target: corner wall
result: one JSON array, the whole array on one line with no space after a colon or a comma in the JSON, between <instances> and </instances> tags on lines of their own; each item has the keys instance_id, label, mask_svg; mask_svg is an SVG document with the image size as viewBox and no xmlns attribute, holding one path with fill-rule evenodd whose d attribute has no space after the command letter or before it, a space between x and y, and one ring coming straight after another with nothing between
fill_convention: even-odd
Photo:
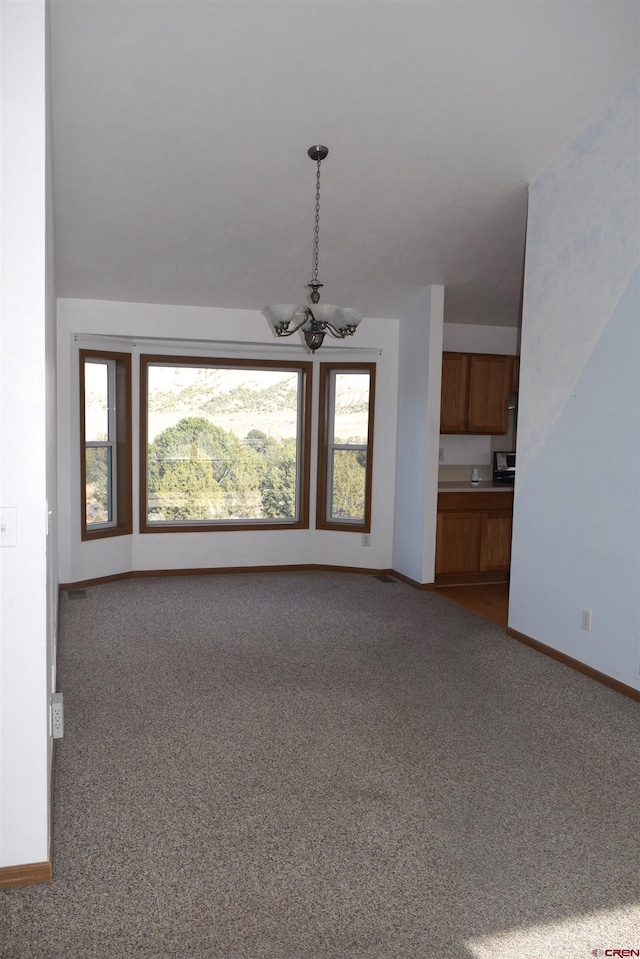
<instances>
[{"instance_id":1,"label":"corner wall","mask_svg":"<svg viewBox=\"0 0 640 959\"><path fill-rule=\"evenodd\" d=\"M640 689L640 194L640 82L637 76L531 183L523 311L518 434L509 626L636 689ZM592 631L581 629L581 609L592 610Z\"/></svg>"},{"instance_id":2,"label":"corner wall","mask_svg":"<svg viewBox=\"0 0 640 959\"><path fill-rule=\"evenodd\" d=\"M47 538L46 559L47 573L47 709L51 694L57 690L57 666L59 587L58 571L57 510L57 339L55 275L55 222L53 184L53 133L52 128L50 40L50 6L47 2L45 6L46 16L45 92L46 102L46 229L45 326L46 452L46 476L47 498L46 532ZM49 803L53 802L52 790L53 782L53 738L48 736L48 759ZM53 837L49 836L49 848Z\"/></svg>"},{"instance_id":3,"label":"corner wall","mask_svg":"<svg viewBox=\"0 0 640 959\"><path fill-rule=\"evenodd\" d=\"M435 574L435 553L437 510L438 465L444 300L444 286L431 286L401 323L398 368L398 411L396 457L396 498L393 549L393 569L417 583L433 583Z\"/></svg>"},{"instance_id":4,"label":"corner wall","mask_svg":"<svg viewBox=\"0 0 640 959\"><path fill-rule=\"evenodd\" d=\"M0 506L17 510L17 545L0 549L0 868L38 863L49 860L50 741L48 731L48 676L52 653L53 608L48 612L48 576L54 575L46 533L47 485L47 424L47 380L52 368L51 345L46 342L47 285L46 148L46 4L41 0L26 3L5 1L0 4L1 62L2 233L1 238L2 263L0 389Z\"/></svg>"}]
</instances>

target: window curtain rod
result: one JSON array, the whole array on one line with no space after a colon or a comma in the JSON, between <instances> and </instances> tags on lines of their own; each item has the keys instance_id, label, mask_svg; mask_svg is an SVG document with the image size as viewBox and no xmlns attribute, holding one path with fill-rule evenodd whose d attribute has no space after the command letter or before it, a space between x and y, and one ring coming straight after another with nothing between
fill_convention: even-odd
<instances>
[{"instance_id":1,"label":"window curtain rod","mask_svg":"<svg viewBox=\"0 0 640 959\"><path fill-rule=\"evenodd\" d=\"M73 334L75 342L121 343L133 347L141 346L170 347L178 346L197 349L203 348L209 351L214 348L217 353L244 354L248 352L262 352L271 353L275 347L280 351L293 352L300 352L303 348L298 344L283 343L279 340L272 344L246 341L238 342L172 337L114 335L77 332ZM330 354L364 355L383 355L383 349L352 346L328 345L323 346L322 356Z\"/></svg>"}]
</instances>

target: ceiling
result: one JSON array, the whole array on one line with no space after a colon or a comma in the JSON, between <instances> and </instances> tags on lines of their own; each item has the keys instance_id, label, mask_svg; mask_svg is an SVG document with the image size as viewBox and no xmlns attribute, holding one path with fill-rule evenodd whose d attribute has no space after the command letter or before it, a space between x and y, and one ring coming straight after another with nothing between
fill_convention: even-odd
<instances>
[{"instance_id":1,"label":"ceiling","mask_svg":"<svg viewBox=\"0 0 640 959\"><path fill-rule=\"evenodd\" d=\"M538 0L534 2L358 0L171 0L51 0L53 143L57 296L252 309L272 303L303 302L311 275L316 170L306 148L320 142L331 150L322 167L319 278L324 284L323 301L361 307L370 316L401 318L430 284L445 284L445 317L447 321L515 326L518 321L528 183L639 68L639 2Z\"/></svg>"}]
</instances>

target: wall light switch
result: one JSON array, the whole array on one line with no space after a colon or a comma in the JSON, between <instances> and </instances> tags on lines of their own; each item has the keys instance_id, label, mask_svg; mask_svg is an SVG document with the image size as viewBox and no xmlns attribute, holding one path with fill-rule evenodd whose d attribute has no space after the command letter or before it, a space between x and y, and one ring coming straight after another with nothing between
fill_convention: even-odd
<instances>
[{"instance_id":1,"label":"wall light switch","mask_svg":"<svg viewBox=\"0 0 640 959\"><path fill-rule=\"evenodd\" d=\"M17 508L0 508L0 547L17 547Z\"/></svg>"}]
</instances>

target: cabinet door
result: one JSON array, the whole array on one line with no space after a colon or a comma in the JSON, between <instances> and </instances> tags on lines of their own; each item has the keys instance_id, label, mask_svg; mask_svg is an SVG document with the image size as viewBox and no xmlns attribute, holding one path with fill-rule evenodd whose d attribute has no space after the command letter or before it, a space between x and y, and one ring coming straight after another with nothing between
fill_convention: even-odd
<instances>
[{"instance_id":1,"label":"cabinet door","mask_svg":"<svg viewBox=\"0 0 640 959\"><path fill-rule=\"evenodd\" d=\"M440 512L437 519L436 558L436 574L457 573L471 573L479 571L481 526L482 512Z\"/></svg>"},{"instance_id":2,"label":"cabinet door","mask_svg":"<svg viewBox=\"0 0 640 959\"><path fill-rule=\"evenodd\" d=\"M482 513L481 543L480 552L480 572L490 572L508 570L510 565L512 522L512 511L497 510Z\"/></svg>"},{"instance_id":3,"label":"cabinet door","mask_svg":"<svg viewBox=\"0 0 640 959\"><path fill-rule=\"evenodd\" d=\"M512 373L511 360L509 356L474 354L470 356L469 379L468 433L503 434L508 431L508 398L511 386L511 377Z\"/></svg>"},{"instance_id":4,"label":"cabinet door","mask_svg":"<svg viewBox=\"0 0 640 959\"><path fill-rule=\"evenodd\" d=\"M512 373L511 392L517 394L519 391L519 380L520 358L519 356L513 356L512 359Z\"/></svg>"},{"instance_id":5,"label":"cabinet door","mask_svg":"<svg viewBox=\"0 0 640 959\"><path fill-rule=\"evenodd\" d=\"M469 365L470 358L469 354L460 353L444 352L442 360L441 411L441 433L464 433L467 428L467 409L468 399Z\"/></svg>"}]
</instances>

